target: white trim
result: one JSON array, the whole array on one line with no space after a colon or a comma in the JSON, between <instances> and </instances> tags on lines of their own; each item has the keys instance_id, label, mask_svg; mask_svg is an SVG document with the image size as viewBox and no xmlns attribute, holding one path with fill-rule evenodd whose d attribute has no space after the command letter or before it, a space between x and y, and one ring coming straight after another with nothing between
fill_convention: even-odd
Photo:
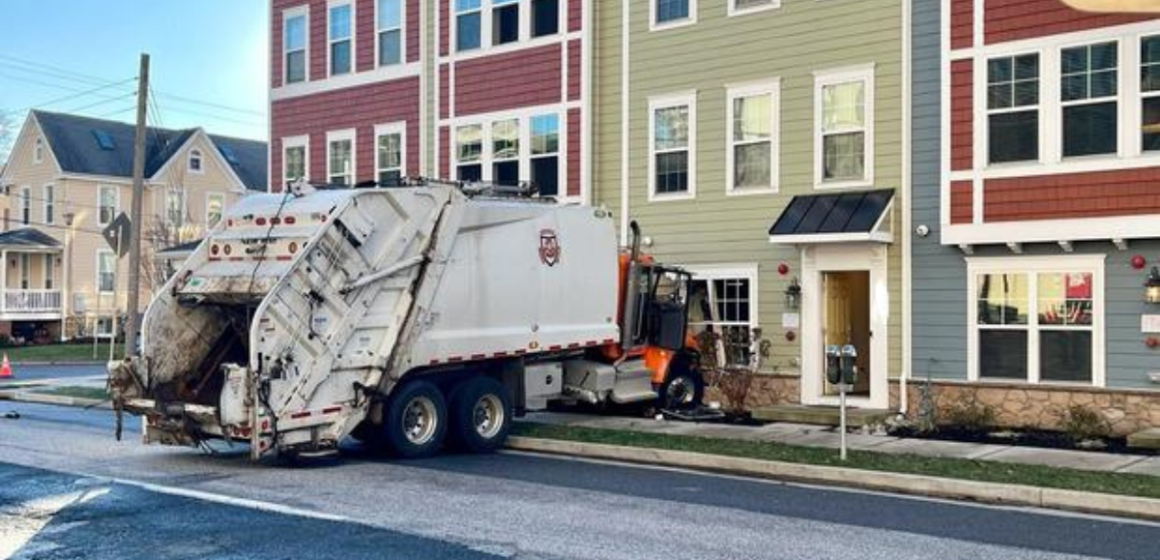
<instances>
[{"instance_id":1,"label":"white trim","mask_svg":"<svg viewBox=\"0 0 1160 560\"><path fill-rule=\"evenodd\" d=\"M384 29L379 27L381 3L384 0L373 0L374 4L373 14L374 20L374 47L375 51L374 56L374 67L378 68L386 66L397 66L407 63L407 4L407 0L390 0L399 3L400 20L398 29L400 36L399 46L400 58L398 63L384 65L381 59L381 37L383 32L395 29L391 28Z\"/></svg>"},{"instance_id":2,"label":"white trim","mask_svg":"<svg viewBox=\"0 0 1160 560\"><path fill-rule=\"evenodd\" d=\"M55 183L42 184L42 213L43 223L47 225L54 225L56 221L57 208ZM51 216L49 210L50 206L52 209Z\"/></svg>"},{"instance_id":3,"label":"white trim","mask_svg":"<svg viewBox=\"0 0 1160 560\"><path fill-rule=\"evenodd\" d=\"M337 173L331 167L332 162L331 153L331 147L334 142L349 141L351 146L350 159L349 179L346 185L351 186L358 182L357 171L357 133L355 128L330 131L326 132L326 144L324 153L326 160L326 168L327 172L325 183L332 183L332 178L336 175L344 175L347 173Z\"/></svg>"},{"instance_id":4,"label":"white trim","mask_svg":"<svg viewBox=\"0 0 1160 560\"><path fill-rule=\"evenodd\" d=\"M814 72L814 187L819 189L864 188L874 185L875 133L875 62L856 66ZM849 180L825 180L824 175L823 90L824 86L855 82L862 81L864 88L864 115L865 121L861 130L864 135L864 166L862 178ZM858 132L857 128L844 132Z\"/></svg>"},{"instance_id":5,"label":"white trim","mask_svg":"<svg viewBox=\"0 0 1160 560\"><path fill-rule=\"evenodd\" d=\"M406 121L399 121L395 122L380 124L374 126L373 147L372 151L375 164L375 175L374 180L378 181L382 173L385 169L380 166L379 147L379 141L382 136L394 134L398 134L400 139L400 166L397 168L401 178L407 176L407 125Z\"/></svg>"},{"instance_id":6,"label":"white trim","mask_svg":"<svg viewBox=\"0 0 1160 560\"><path fill-rule=\"evenodd\" d=\"M591 2L585 2L581 0L568 0L572 1L581 1L581 30L582 34L581 47L581 99L582 105L580 119L581 144L580 149L580 203L586 205L594 205L594 193L592 187L594 165L592 154L593 141L592 134L593 129L591 117L593 107L592 98L592 58L591 43L593 36L591 31L592 21L592 15Z\"/></svg>"},{"instance_id":7,"label":"white trim","mask_svg":"<svg viewBox=\"0 0 1160 560\"><path fill-rule=\"evenodd\" d=\"M873 231L864 233L820 234L785 235L770 236L770 244L780 245L836 244L858 242L889 244L893 242L893 235L889 232L883 232Z\"/></svg>"},{"instance_id":8,"label":"white trim","mask_svg":"<svg viewBox=\"0 0 1160 560\"><path fill-rule=\"evenodd\" d=\"M371 70L340 75L308 82L300 82L271 90L271 101L280 101L315 94L403 79L421 76L421 64L417 62L409 62L403 64L381 67Z\"/></svg>"},{"instance_id":9,"label":"white trim","mask_svg":"<svg viewBox=\"0 0 1160 560\"><path fill-rule=\"evenodd\" d=\"M44 150L45 144L43 136L37 136L34 141L33 150L33 165L40 165L43 161Z\"/></svg>"},{"instance_id":10,"label":"white trim","mask_svg":"<svg viewBox=\"0 0 1160 560\"><path fill-rule=\"evenodd\" d=\"M212 138L199 126L194 131L178 150L174 151L172 156L160 167L146 183L147 186L168 186L169 182L156 180L156 178L165 176L174 162L180 160L179 156L198 144L199 139L204 139L203 145L208 145L209 149L203 152L203 168L206 162L206 155L214 160L222 171L233 180L236 187L235 192L242 193L248 192L248 187L235 172L232 165L226 161ZM113 178L98 177L87 179L103 182L118 182L132 186L132 178ZM87 178L92 176L69 174L65 177Z\"/></svg>"},{"instance_id":11,"label":"white trim","mask_svg":"<svg viewBox=\"0 0 1160 560\"><path fill-rule=\"evenodd\" d=\"M197 175L204 175L205 171L205 157L201 150L197 148L193 148L187 152L186 156L187 166L186 168L187 172ZM194 168L193 164L195 157L198 162L198 168Z\"/></svg>"},{"instance_id":12,"label":"white trim","mask_svg":"<svg viewBox=\"0 0 1160 560\"><path fill-rule=\"evenodd\" d=\"M941 244L946 245L968 244L972 245L1018 243L1055 243L1061 241L1070 241L1160 238L1160 221L1154 216L1102 217L1098 218L1038 220L1003 222L994 222L983 224L944 224L941 236Z\"/></svg>"},{"instance_id":13,"label":"white trim","mask_svg":"<svg viewBox=\"0 0 1160 560\"><path fill-rule=\"evenodd\" d=\"M748 306L748 327L751 333L760 326L759 283L759 265L755 263L715 263L713 264L703 264L681 265L681 267L693 274L692 281L703 280L708 284L707 289L713 290L711 283L716 280L744 280L748 282L748 292L746 299ZM735 322L710 320L700 323L721 326L728 326Z\"/></svg>"},{"instance_id":14,"label":"white trim","mask_svg":"<svg viewBox=\"0 0 1160 560\"><path fill-rule=\"evenodd\" d=\"M1105 299L1105 255L1007 256L999 257L967 257L967 320L968 338L967 365L968 381L981 383L996 382L1007 383L1024 381L1008 379L982 379L979 373L978 320L977 310L978 290L976 279L979 274L988 273L1024 274L1028 276L1028 301L1030 305L1027 324L1012 329L1028 333L1028 377L1026 384L1052 386L1106 387ZM1074 383L1042 381L1040 373L1038 334L1041 330L1038 315L1038 286L1037 275L1043 273L1092 273L1092 324L1075 330L1092 331L1092 383ZM1046 330L1067 330L1049 326ZM1002 326L990 326L995 330L1002 330Z\"/></svg>"},{"instance_id":15,"label":"white trim","mask_svg":"<svg viewBox=\"0 0 1160 560\"><path fill-rule=\"evenodd\" d=\"M99 226L104 226L109 224L120 212L120 202L121 188L115 185L99 184L96 190L96 218ZM112 189L115 194L113 211L109 221L101 221L101 194L103 189Z\"/></svg>"},{"instance_id":16,"label":"white trim","mask_svg":"<svg viewBox=\"0 0 1160 560\"><path fill-rule=\"evenodd\" d=\"M912 274L912 225L911 202L913 178L912 108L913 102L912 83L913 79L912 58L912 37L914 30L912 20L912 0L903 0L902 5L902 76L902 144L901 231L901 334L902 338L901 359L901 370L899 374L899 412L905 416L909 411L908 382L912 374L913 329L912 290L913 283Z\"/></svg>"},{"instance_id":17,"label":"white trim","mask_svg":"<svg viewBox=\"0 0 1160 560\"><path fill-rule=\"evenodd\" d=\"M622 20L621 35L621 49L620 118L621 122L620 135L620 196L621 200L620 235L622 245L627 245L628 241L630 216L630 166L629 162L630 150L630 59L631 33L631 8L629 0L622 0L621 16Z\"/></svg>"},{"instance_id":18,"label":"white trim","mask_svg":"<svg viewBox=\"0 0 1160 560\"><path fill-rule=\"evenodd\" d=\"M32 185L25 185L21 187L20 202L20 213L19 220L21 225L28 226L32 224Z\"/></svg>"},{"instance_id":19,"label":"white trim","mask_svg":"<svg viewBox=\"0 0 1160 560\"><path fill-rule=\"evenodd\" d=\"M698 0L687 0L688 4L688 15L684 18L663 22L657 22L657 2L661 0L648 0L650 8L649 29L650 32L661 31L694 25L698 20Z\"/></svg>"},{"instance_id":20,"label":"white trim","mask_svg":"<svg viewBox=\"0 0 1160 560\"><path fill-rule=\"evenodd\" d=\"M285 87L292 85L288 79L289 66L287 60L288 53L286 46L286 21L299 16L304 17L304 79L300 82L293 82L293 84L307 83L311 81L310 71L311 47L311 33L309 4L292 7L282 11L282 50L281 54L282 70L280 85Z\"/></svg>"},{"instance_id":21,"label":"white trim","mask_svg":"<svg viewBox=\"0 0 1160 560\"><path fill-rule=\"evenodd\" d=\"M696 191L697 113L696 109L697 95L696 89L685 92L648 97L648 152L649 156L648 167L648 202L654 202L696 199ZM656 143L655 139L656 123L655 117L658 110L686 106L688 113L688 136L684 151L688 153L687 162L688 185L684 193L656 193ZM682 152L682 148L668 150L668 152Z\"/></svg>"},{"instance_id":22,"label":"white trim","mask_svg":"<svg viewBox=\"0 0 1160 560\"><path fill-rule=\"evenodd\" d=\"M116 256L112 249L98 248L95 252L96 259L94 292L99 296L109 294L113 294L116 292L117 272L118 264ZM104 255L112 256L113 268L111 272L113 276L113 290L102 290L101 283L101 265ZM117 304L114 301L114 306Z\"/></svg>"},{"instance_id":23,"label":"white trim","mask_svg":"<svg viewBox=\"0 0 1160 560\"><path fill-rule=\"evenodd\" d=\"M781 0L768 0L768 4L754 6L746 8L738 8L736 5L739 0L727 0L727 14L729 17L742 16L750 14L763 12L777 9L781 7Z\"/></svg>"},{"instance_id":24,"label":"white trim","mask_svg":"<svg viewBox=\"0 0 1160 560\"><path fill-rule=\"evenodd\" d=\"M481 181L493 181L493 166L494 162L492 126L497 122L512 120L516 121L518 126L519 153L517 158L508 158L501 161L510 161L514 159L519 162L519 177L521 181L530 180L531 174L531 122L534 117L556 116L558 140L556 156L558 160L558 193L554 196L561 204L576 202L576 197L567 197L567 174L570 170L567 165L567 156L568 135L572 133L567 127L567 113L572 104L560 103L452 118L442 121L449 129L449 176L458 177L457 171L460 164L458 151L457 130L462 127L477 126L481 127L481 137L482 147L479 160L466 163L481 165Z\"/></svg>"},{"instance_id":25,"label":"white trim","mask_svg":"<svg viewBox=\"0 0 1160 560\"><path fill-rule=\"evenodd\" d=\"M358 73L357 62L357 47L356 42L358 22L355 0L328 0L326 6L326 16L325 41L327 50L326 54L327 68L326 78L333 78L339 76ZM350 7L349 38L335 40L331 35L332 24L331 20L332 10L344 6ZM350 41L349 71L335 75L333 65L333 45L343 41Z\"/></svg>"},{"instance_id":26,"label":"white trim","mask_svg":"<svg viewBox=\"0 0 1160 560\"><path fill-rule=\"evenodd\" d=\"M725 129L726 173L725 178L726 194L730 196L741 196L757 194L771 194L779 192L780 174L780 112L781 98L779 77L764 82L726 87L726 124ZM734 103L737 98L767 96L770 100L771 133L768 140L741 142L735 140L733 132L735 113ZM735 150L738 144L749 144L763 142L770 142L770 185L758 187L738 187L734 184L735 174Z\"/></svg>"},{"instance_id":27,"label":"white trim","mask_svg":"<svg viewBox=\"0 0 1160 560\"><path fill-rule=\"evenodd\" d=\"M310 136L308 134L296 136L286 137L281 139L281 147L282 153L280 174L283 185L288 184L288 179L286 176L286 153L288 149L295 148L302 148L304 153L304 175L307 180L311 180L310 169Z\"/></svg>"},{"instance_id":28,"label":"white trim","mask_svg":"<svg viewBox=\"0 0 1160 560\"><path fill-rule=\"evenodd\" d=\"M207 192L205 195L204 217L205 219L204 224L207 231L213 228L217 223L210 224L210 209L211 205L210 201L215 198L220 198L221 202L221 208L218 223L223 218L226 212L226 206L227 198L225 193L221 192Z\"/></svg>"}]
</instances>

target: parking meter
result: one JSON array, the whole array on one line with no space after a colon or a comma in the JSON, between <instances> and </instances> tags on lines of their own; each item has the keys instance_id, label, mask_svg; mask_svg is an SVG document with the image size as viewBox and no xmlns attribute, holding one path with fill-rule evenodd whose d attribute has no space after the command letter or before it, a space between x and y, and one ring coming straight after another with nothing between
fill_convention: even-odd
<instances>
[{"instance_id":1,"label":"parking meter","mask_svg":"<svg viewBox=\"0 0 1160 560\"><path fill-rule=\"evenodd\" d=\"M856 348L852 345L845 345L841 350L840 364L841 374L841 382L852 386L857 383L857 374L858 376L856 361L858 353Z\"/></svg>"},{"instance_id":2,"label":"parking meter","mask_svg":"<svg viewBox=\"0 0 1160 560\"><path fill-rule=\"evenodd\" d=\"M842 382L841 350L839 346L835 345L831 345L826 347L826 371L827 381L831 384L836 385Z\"/></svg>"}]
</instances>

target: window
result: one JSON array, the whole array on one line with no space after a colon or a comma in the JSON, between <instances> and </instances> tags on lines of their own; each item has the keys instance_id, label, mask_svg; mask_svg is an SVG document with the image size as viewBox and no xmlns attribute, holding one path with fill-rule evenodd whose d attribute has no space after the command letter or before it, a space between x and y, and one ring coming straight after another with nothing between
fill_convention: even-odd
<instances>
[{"instance_id":1,"label":"window","mask_svg":"<svg viewBox=\"0 0 1160 560\"><path fill-rule=\"evenodd\" d=\"M329 7L329 52L330 74L332 76L347 74L352 71L352 5L348 3L334 4Z\"/></svg>"},{"instance_id":2,"label":"window","mask_svg":"<svg viewBox=\"0 0 1160 560\"><path fill-rule=\"evenodd\" d=\"M689 309L690 334L700 338L709 332L716 343L718 363L730 366L749 366L752 353L752 330L757 326L756 267L735 270L715 269L693 269L694 277L690 284Z\"/></svg>"},{"instance_id":3,"label":"window","mask_svg":"<svg viewBox=\"0 0 1160 560\"><path fill-rule=\"evenodd\" d=\"M873 91L874 85L872 68L836 72L816 76L816 100L818 122L816 183L841 186L854 185L864 185L872 182L872 153Z\"/></svg>"},{"instance_id":4,"label":"window","mask_svg":"<svg viewBox=\"0 0 1160 560\"><path fill-rule=\"evenodd\" d=\"M55 190L54 185L46 185L43 187L44 219L44 224L51 225L55 223Z\"/></svg>"},{"instance_id":5,"label":"window","mask_svg":"<svg viewBox=\"0 0 1160 560\"><path fill-rule=\"evenodd\" d=\"M1049 259L1030 259L1023 265L1005 258L970 260L972 287L976 308L972 329L972 343L975 362L972 374L977 379L990 380L1102 384L1102 344L1101 323L1102 257L1053 257Z\"/></svg>"},{"instance_id":6,"label":"window","mask_svg":"<svg viewBox=\"0 0 1160 560\"><path fill-rule=\"evenodd\" d=\"M27 253L20 253L20 260L21 275L20 284L20 289L27 290L31 288L31 263L32 261L31 254Z\"/></svg>"},{"instance_id":7,"label":"window","mask_svg":"<svg viewBox=\"0 0 1160 560\"><path fill-rule=\"evenodd\" d=\"M97 255L97 275L98 289L100 293L110 293L114 291L115 283L116 257L112 251L104 250L98 250Z\"/></svg>"},{"instance_id":8,"label":"window","mask_svg":"<svg viewBox=\"0 0 1160 560\"><path fill-rule=\"evenodd\" d=\"M729 15L737 15L765 10L780 7L780 0L729 0Z\"/></svg>"},{"instance_id":9,"label":"window","mask_svg":"<svg viewBox=\"0 0 1160 560\"><path fill-rule=\"evenodd\" d=\"M500 45L519 41L520 13L520 0L492 0L492 33L491 46Z\"/></svg>"},{"instance_id":10,"label":"window","mask_svg":"<svg viewBox=\"0 0 1160 560\"><path fill-rule=\"evenodd\" d=\"M23 225L29 225L31 221L31 207L32 203L31 194L31 187L26 186L21 188L21 221Z\"/></svg>"},{"instance_id":11,"label":"window","mask_svg":"<svg viewBox=\"0 0 1160 560\"><path fill-rule=\"evenodd\" d=\"M652 12L653 29L695 22L696 0L650 0Z\"/></svg>"},{"instance_id":12,"label":"window","mask_svg":"<svg viewBox=\"0 0 1160 560\"><path fill-rule=\"evenodd\" d=\"M55 265L56 259L54 255L47 254L43 255L44 285L44 290L55 290Z\"/></svg>"},{"instance_id":13,"label":"window","mask_svg":"<svg viewBox=\"0 0 1160 560\"><path fill-rule=\"evenodd\" d=\"M35 140L34 151L34 163L38 164L42 163L43 159L44 142L42 137Z\"/></svg>"},{"instance_id":14,"label":"window","mask_svg":"<svg viewBox=\"0 0 1160 560\"><path fill-rule=\"evenodd\" d=\"M193 173L200 174L203 172L203 160L201 151L195 149L190 151L188 158L188 170Z\"/></svg>"},{"instance_id":15,"label":"window","mask_svg":"<svg viewBox=\"0 0 1160 560\"><path fill-rule=\"evenodd\" d=\"M308 165L308 147L309 141L307 136L283 138L283 180L285 184L290 184L302 178L309 178Z\"/></svg>"},{"instance_id":16,"label":"window","mask_svg":"<svg viewBox=\"0 0 1160 560\"><path fill-rule=\"evenodd\" d=\"M1142 150L1147 151L1160 151L1160 35L1141 39L1140 57L1141 65L1141 89L1142 99L1141 103L1142 123Z\"/></svg>"},{"instance_id":17,"label":"window","mask_svg":"<svg viewBox=\"0 0 1160 560\"><path fill-rule=\"evenodd\" d=\"M1038 53L992 59L988 61L988 154L990 163L1001 163L1039 160L1039 118L1040 68Z\"/></svg>"},{"instance_id":18,"label":"window","mask_svg":"<svg viewBox=\"0 0 1160 560\"><path fill-rule=\"evenodd\" d=\"M478 125L469 125L456 128L456 168L458 181L482 181L482 159L483 141L482 126Z\"/></svg>"},{"instance_id":19,"label":"window","mask_svg":"<svg viewBox=\"0 0 1160 560\"><path fill-rule=\"evenodd\" d=\"M106 225L112 222L119 210L119 194L116 186L101 185L98 189L98 219L99 225Z\"/></svg>"},{"instance_id":20,"label":"window","mask_svg":"<svg viewBox=\"0 0 1160 560\"><path fill-rule=\"evenodd\" d=\"M380 186L398 186L405 175L404 168L404 140L405 122L389 125L381 125L376 127L376 176Z\"/></svg>"},{"instance_id":21,"label":"window","mask_svg":"<svg viewBox=\"0 0 1160 560\"><path fill-rule=\"evenodd\" d=\"M492 158L492 182L501 185L518 185L520 178L520 144L519 139L520 127L518 119L507 119L493 122L491 126Z\"/></svg>"},{"instance_id":22,"label":"window","mask_svg":"<svg viewBox=\"0 0 1160 560\"><path fill-rule=\"evenodd\" d=\"M1061 50L1061 93L1063 129L1063 157L1069 157L1102 154L1112 154L1117 152L1118 120L1117 86L1118 72L1117 42L1108 42L1065 49Z\"/></svg>"},{"instance_id":23,"label":"window","mask_svg":"<svg viewBox=\"0 0 1160 560\"><path fill-rule=\"evenodd\" d=\"M559 0L532 0L531 5L532 33L532 37L538 37L557 34L559 30Z\"/></svg>"},{"instance_id":24,"label":"window","mask_svg":"<svg viewBox=\"0 0 1160 560\"><path fill-rule=\"evenodd\" d=\"M456 0L456 51L465 51L479 49L482 45L482 4L484 0Z\"/></svg>"},{"instance_id":25,"label":"window","mask_svg":"<svg viewBox=\"0 0 1160 560\"><path fill-rule=\"evenodd\" d=\"M377 0L377 37L378 45L377 49L379 66L387 66L402 63L403 19L402 0Z\"/></svg>"},{"instance_id":26,"label":"window","mask_svg":"<svg viewBox=\"0 0 1160 560\"><path fill-rule=\"evenodd\" d=\"M556 196L560 194L559 183L559 115L552 114L532 117L531 122L531 180L540 196Z\"/></svg>"},{"instance_id":27,"label":"window","mask_svg":"<svg viewBox=\"0 0 1160 560\"><path fill-rule=\"evenodd\" d=\"M112 318L106 317L98 317L95 321L95 332L98 337L111 337L113 334L113 322Z\"/></svg>"},{"instance_id":28,"label":"window","mask_svg":"<svg viewBox=\"0 0 1160 560\"><path fill-rule=\"evenodd\" d=\"M695 174L695 155L691 148L695 143L695 95L664 99L657 99L650 102L650 198L681 197L692 196L695 192L694 180Z\"/></svg>"},{"instance_id":29,"label":"window","mask_svg":"<svg viewBox=\"0 0 1160 560\"><path fill-rule=\"evenodd\" d=\"M308 76L308 43L307 39L308 23L308 16L305 9L288 11L284 14L283 45L284 73L283 79L285 84L304 82Z\"/></svg>"},{"instance_id":30,"label":"window","mask_svg":"<svg viewBox=\"0 0 1160 560\"><path fill-rule=\"evenodd\" d=\"M353 185L355 178L354 146L355 136L355 131L351 129L346 131L328 133L328 183L336 185Z\"/></svg>"},{"instance_id":31,"label":"window","mask_svg":"<svg viewBox=\"0 0 1160 560\"><path fill-rule=\"evenodd\" d=\"M729 90L728 96L727 119L728 141L727 166L728 172L727 187L730 192L768 192L777 188L777 143L775 138L777 126L777 83Z\"/></svg>"},{"instance_id":32,"label":"window","mask_svg":"<svg viewBox=\"0 0 1160 560\"><path fill-rule=\"evenodd\" d=\"M221 193L208 193L206 196L206 222L207 229L216 226L221 220L224 213L225 199L225 195Z\"/></svg>"},{"instance_id":33,"label":"window","mask_svg":"<svg viewBox=\"0 0 1160 560\"><path fill-rule=\"evenodd\" d=\"M185 191L181 188L167 190L165 201L166 205L166 222L171 226L179 228L184 225L185 205Z\"/></svg>"}]
</instances>

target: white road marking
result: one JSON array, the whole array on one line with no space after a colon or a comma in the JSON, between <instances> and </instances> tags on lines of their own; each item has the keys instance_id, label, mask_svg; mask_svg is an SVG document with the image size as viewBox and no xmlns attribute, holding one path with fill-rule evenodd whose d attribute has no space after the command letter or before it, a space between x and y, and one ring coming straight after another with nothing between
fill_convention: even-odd
<instances>
[{"instance_id":1,"label":"white road marking","mask_svg":"<svg viewBox=\"0 0 1160 560\"><path fill-rule=\"evenodd\" d=\"M54 495L35 499L11 506L0 508L0 525L6 529L0 534L0 558L7 559L23 548L48 525L59 512L71 506L82 504L110 492L108 487L92 489Z\"/></svg>"}]
</instances>

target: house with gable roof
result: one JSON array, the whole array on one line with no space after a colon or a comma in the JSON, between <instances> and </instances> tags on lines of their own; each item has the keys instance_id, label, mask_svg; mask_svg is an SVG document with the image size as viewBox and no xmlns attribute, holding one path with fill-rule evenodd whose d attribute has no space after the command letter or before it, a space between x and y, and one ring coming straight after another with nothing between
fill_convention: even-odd
<instances>
[{"instance_id":1,"label":"house with gable roof","mask_svg":"<svg viewBox=\"0 0 1160 560\"><path fill-rule=\"evenodd\" d=\"M62 340L80 336L111 336L114 332L114 317L124 317L128 274L128 257L119 259L100 233L122 212L128 213L132 191L134 125L119 122L44 111L31 111L23 124L0 178L0 186L7 195L0 197L0 334L30 341ZM146 184L143 202L142 245L148 264L142 272L142 311L150 299L146 296L163 285L165 259L158 256L164 249L200 239L242 195L267 191L267 146L264 142L213 135L200 128L177 130L149 127L147 135Z\"/></svg>"}]
</instances>

